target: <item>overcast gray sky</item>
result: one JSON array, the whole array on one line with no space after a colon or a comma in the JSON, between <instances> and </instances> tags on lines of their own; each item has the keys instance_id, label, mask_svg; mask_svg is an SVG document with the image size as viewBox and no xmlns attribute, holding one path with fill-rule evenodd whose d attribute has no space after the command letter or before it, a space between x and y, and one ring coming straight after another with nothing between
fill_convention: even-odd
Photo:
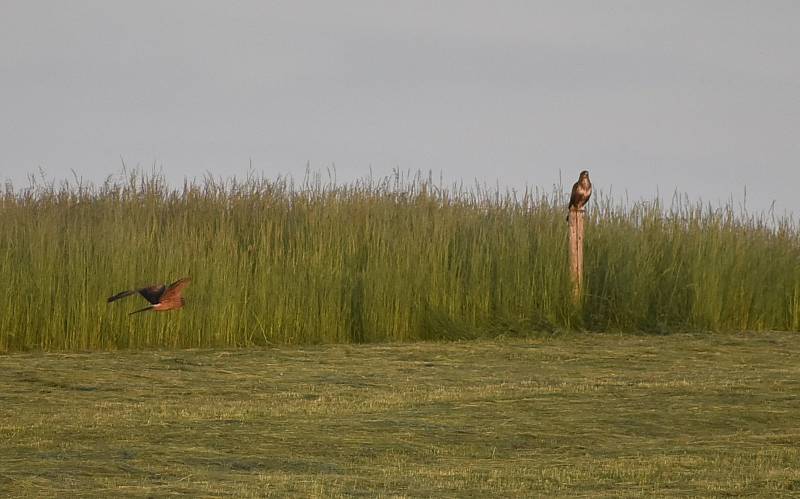
<instances>
[{"instance_id":1,"label":"overcast gray sky","mask_svg":"<svg viewBox=\"0 0 800 499\"><path fill-rule=\"evenodd\" d=\"M51 178L67 178L72 170L94 182L120 170L120 156L130 165L161 166L171 182L212 173L221 177L246 173L251 158L255 170L271 177L283 174L302 176L307 163L322 170L335 163L340 181L393 170L432 170L448 179L478 180L513 187L528 185L550 188L563 172L566 184L582 169L589 169L596 186L636 198L678 190L708 201L740 199L746 186L749 208L766 209L774 200L779 213L792 209L800 177L800 1L557 1L323 2L95 1L0 1L0 177L20 186L41 166Z\"/></svg>"}]
</instances>

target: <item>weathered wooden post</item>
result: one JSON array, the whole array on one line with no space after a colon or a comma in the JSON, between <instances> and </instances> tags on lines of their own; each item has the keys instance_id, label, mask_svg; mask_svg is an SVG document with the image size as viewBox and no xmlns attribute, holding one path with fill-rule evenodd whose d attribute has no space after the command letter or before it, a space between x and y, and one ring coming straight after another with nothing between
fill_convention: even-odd
<instances>
[{"instance_id":1,"label":"weathered wooden post","mask_svg":"<svg viewBox=\"0 0 800 499\"><path fill-rule=\"evenodd\" d=\"M570 269L573 287L573 300L575 304L579 304L582 298L583 288L583 267L584 225L584 207L591 197L592 191L592 186L587 169L580 172L578 181L573 185L568 208L569 235Z\"/></svg>"},{"instance_id":2,"label":"weathered wooden post","mask_svg":"<svg viewBox=\"0 0 800 499\"><path fill-rule=\"evenodd\" d=\"M576 304L580 302L583 290L583 262L584 228L584 215L585 211L582 209L569 209L569 250L570 270L573 287L573 300Z\"/></svg>"}]
</instances>

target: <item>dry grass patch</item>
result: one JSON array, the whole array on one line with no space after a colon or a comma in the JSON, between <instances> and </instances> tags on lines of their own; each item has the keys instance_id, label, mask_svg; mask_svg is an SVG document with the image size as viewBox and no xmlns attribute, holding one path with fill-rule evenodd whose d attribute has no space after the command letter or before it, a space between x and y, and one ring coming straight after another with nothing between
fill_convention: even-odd
<instances>
[{"instance_id":1,"label":"dry grass patch","mask_svg":"<svg viewBox=\"0 0 800 499\"><path fill-rule=\"evenodd\" d=\"M759 334L647 337L584 334L546 339L220 351L171 351L71 354L16 354L0 356L0 495L45 497L75 494L100 497L182 494L197 496L278 496L327 497L360 495L372 497L570 495L790 495L800 490L800 461L798 345L795 334Z\"/></svg>"}]
</instances>

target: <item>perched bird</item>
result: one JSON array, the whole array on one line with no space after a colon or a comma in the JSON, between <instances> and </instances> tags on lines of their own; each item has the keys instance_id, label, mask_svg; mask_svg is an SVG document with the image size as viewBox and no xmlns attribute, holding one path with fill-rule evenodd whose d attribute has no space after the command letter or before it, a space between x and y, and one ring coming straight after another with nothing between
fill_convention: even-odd
<instances>
[{"instance_id":1,"label":"perched bird","mask_svg":"<svg viewBox=\"0 0 800 499\"><path fill-rule=\"evenodd\" d=\"M585 170L580 173L578 181L573 185L568 208L571 211L581 211L590 198L592 193L592 185L590 181L588 171ZM566 220L569 221L569 212Z\"/></svg>"},{"instance_id":2,"label":"perched bird","mask_svg":"<svg viewBox=\"0 0 800 499\"><path fill-rule=\"evenodd\" d=\"M131 312L129 315L149 310L158 311L165 311L178 309L184 306L185 301L181 294L182 290L190 283L191 279L188 277L184 277L167 286L163 285L155 285L138 289L124 291L108 298L107 303L138 293L144 297L151 305L142 309Z\"/></svg>"}]
</instances>

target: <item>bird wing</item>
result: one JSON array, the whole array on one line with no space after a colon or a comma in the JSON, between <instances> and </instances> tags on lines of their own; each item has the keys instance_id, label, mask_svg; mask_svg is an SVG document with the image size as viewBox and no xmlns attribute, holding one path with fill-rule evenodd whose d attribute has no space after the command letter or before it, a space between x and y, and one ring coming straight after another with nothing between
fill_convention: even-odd
<instances>
[{"instance_id":1,"label":"bird wing","mask_svg":"<svg viewBox=\"0 0 800 499\"><path fill-rule=\"evenodd\" d=\"M164 305L172 305L180 303L182 290L191 282L191 278L186 277L178 280L168 286L161 296L160 303Z\"/></svg>"},{"instance_id":2,"label":"bird wing","mask_svg":"<svg viewBox=\"0 0 800 499\"><path fill-rule=\"evenodd\" d=\"M581 199L581 195L579 191L579 182L576 182L573 186L570 199L569 206L570 208L574 206L578 207Z\"/></svg>"},{"instance_id":3,"label":"bird wing","mask_svg":"<svg viewBox=\"0 0 800 499\"><path fill-rule=\"evenodd\" d=\"M155 285L147 287L141 288L137 290L149 303L154 304L159 303L166 289L164 285Z\"/></svg>"},{"instance_id":4,"label":"bird wing","mask_svg":"<svg viewBox=\"0 0 800 499\"><path fill-rule=\"evenodd\" d=\"M153 309L154 305L150 305L146 307L135 311L128 314L129 315L133 315L142 312L148 311Z\"/></svg>"},{"instance_id":5,"label":"bird wing","mask_svg":"<svg viewBox=\"0 0 800 499\"><path fill-rule=\"evenodd\" d=\"M134 290L128 290L116 294L108 298L107 301L109 303L136 293L136 291Z\"/></svg>"}]
</instances>

